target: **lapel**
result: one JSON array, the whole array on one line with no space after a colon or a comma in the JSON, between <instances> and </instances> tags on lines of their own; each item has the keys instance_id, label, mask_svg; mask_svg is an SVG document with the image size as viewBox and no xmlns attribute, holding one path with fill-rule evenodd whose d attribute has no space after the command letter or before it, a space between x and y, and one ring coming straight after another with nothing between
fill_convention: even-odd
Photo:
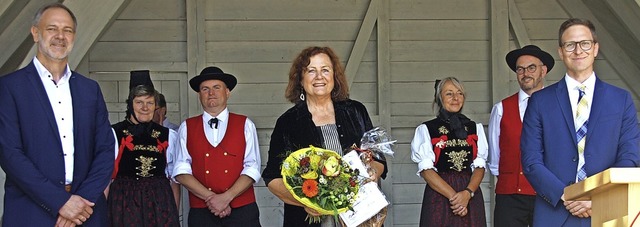
<instances>
[{"instance_id":1,"label":"lapel","mask_svg":"<svg viewBox=\"0 0 640 227\"><path fill-rule=\"evenodd\" d=\"M37 99L36 103L38 103L42 108L52 130L58 136L56 141L59 141L59 134L56 121L55 120L55 116L52 109L51 104L41 79L40 78L33 61L26 67L26 75L27 79L37 95L35 96Z\"/></svg>"},{"instance_id":2,"label":"lapel","mask_svg":"<svg viewBox=\"0 0 640 227\"><path fill-rule=\"evenodd\" d=\"M606 97L605 99L606 91L604 85L606 84L597 77L596 76L596 81L594 91L589 118L588 128L586 138L588 139L586 140L587 144L590 140L588 138L592 138L593 133L595 133L598 122L597 120L602 112L600 106L600 104L607 102ZM585 148L589 146L585 146Z\"/></svg>"},{"instance_id":3,"label":"lapel","mask_svg":"<svg viewBox=\"0 0 640 227\"><path fill-rule=\"evenodd\" d=\"M572 134L571 138L573 142L573 144L577 146L577 140L575 134L576 130L574 124L574 119L568 93L566 81L565 81L564 76L557 84L556 91L556 95L557 101L559 105L563 116L565 120L566 126Z\"/></svg>"}]
</instances>

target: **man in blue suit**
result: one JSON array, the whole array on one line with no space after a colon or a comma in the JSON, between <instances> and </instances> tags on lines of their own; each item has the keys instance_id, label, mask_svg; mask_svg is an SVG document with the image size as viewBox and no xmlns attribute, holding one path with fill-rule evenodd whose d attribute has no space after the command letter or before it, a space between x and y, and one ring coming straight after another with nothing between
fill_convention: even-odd
<instances>
[{"instance_id":1,"label":"man in blue suit","mask_svg":"<svg viewBox=\"0 0 640 227\"><path fill-rule=\"evenodd\" d=\"M522 161L525 175L537 193L533 222L535 226L590 226L591 218L591 201L566 201L563 192L565 187L592 175L612 167L638 167L640 162L639 147L639 133L636 112L631 96L627 91L603 82L594 74L593 65L599 49L595 28L590 21L582 19L569 19L562 24L559 31L559 44L558 53L567 68L566 76L558 82L532 95L524 119L521 141Z\"/></svg>"},{"instance_id":2,"label":"man in blue suit","mask_svg":"<svg viewBox=\"0 0 640 227\"><path fill-rule=\"evenodd\" d=\"M68 65L68 55L73 47L77 22L72 12L62 4L56 3L41 8L35 16L31 32L38 49L37 54L31 63L24 68L0 78L0 142L0 165L6 173L4 211L2 223L5 226L104 226L108 225L106 201L103 192L109 182L114 164L114 137L109 124L107 111L103 96L97 83L71 70Z\"/></svg>"}]
</instances>

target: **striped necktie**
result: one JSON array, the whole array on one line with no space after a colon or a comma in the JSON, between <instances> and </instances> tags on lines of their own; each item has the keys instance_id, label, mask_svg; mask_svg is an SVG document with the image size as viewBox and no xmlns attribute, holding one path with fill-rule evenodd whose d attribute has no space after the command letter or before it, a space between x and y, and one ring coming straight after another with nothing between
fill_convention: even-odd
<instances>
[{"instance_id":1,"label":"striped necktie","mask_svg":"<svg viewBox=\"0 0 640 227\"><path fill-rule=\"evenodd\" d=\"M577 145L578 151L580 158L579 157L577 176L577 180L580 181L584 180L587 176L584 166L585 162L584 157L584 151L585 147L587 130L588 120L588 102L586 98L584 98L586 86L581 85L578 86L579 92L579 96L576 114L576 125L580 126L576 131Z\"/></svg>"}]
</instances>

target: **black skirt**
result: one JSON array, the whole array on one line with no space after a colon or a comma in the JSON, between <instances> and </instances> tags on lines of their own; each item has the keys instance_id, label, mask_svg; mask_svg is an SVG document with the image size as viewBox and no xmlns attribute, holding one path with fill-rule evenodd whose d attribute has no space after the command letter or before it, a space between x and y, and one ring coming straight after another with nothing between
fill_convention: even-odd
<instances>
[{"instance_id":1,"label":"black skirt","mask_svg":"<svg viewBox=\"0 0 640 227\"><path fill-rule=\"evenodd\" d=\"M486 221L483 197L480 187L475 193L474 197L469 200L468 207L468 214L463 217L455 215L451 210L449 201L446 197L432 189L429 185L426 185L423 198L420 220L420 227L435 226L447 226L464 227L469 226L473 227L482 226L486 226ZM438 173L440 177L456 191L463 191L467 187L471 177L471 172L462 172L450 171L443 173Z\"/></svg>"},{"instance_id":2,"label":"black skirt","mask_svg":"<svg viewBox=\"0 0 640 227\"><path fill-rule=\"evenodd\" d=\"M141 227L154 226L179 227L178 213L169 180L164 177L140 178L138 180L134 178L119 177L114 180L110 186L108 199L109 213L109 217L111 226L132 226Z\"/></svg>"}]
</instances>

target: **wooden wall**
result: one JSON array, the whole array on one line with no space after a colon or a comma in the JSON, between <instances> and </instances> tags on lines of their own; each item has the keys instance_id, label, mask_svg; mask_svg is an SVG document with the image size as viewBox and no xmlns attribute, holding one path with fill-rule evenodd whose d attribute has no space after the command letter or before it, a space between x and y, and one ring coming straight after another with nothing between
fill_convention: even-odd
<instances>
[{"instance_id":1,"label":"wooden wall","mask_svg":"<svg viewBox=\"0 0 640 227\"><path fill-rule=\"evenodd\" d=\"M345 63L358 65L352 76L351 98L365 103L375 124L384 124L398 141L395 158L390 159L390 176L383 183L383 190L392 204L386 226L417 226L425 182L416 175L417 167L410 159L410 143L416 126L434 117L432 107L434 79L455 76L462 80L468 93L464 113L472 119L487 125L492 105L503 97L495 98L495 93L512 94L519 89L513 72L495 69L504 67L504 54L509 50L520 47L518 40L524 37L556 57L556 66L546 79L549 85L564 76L564 67L557 54L557 30L561 22L572 15L564 7L570 0L413 0L394 1L379 0L379 8L372 8L369 0L319 0L313 1L265 0L131 0L84 57L77 70L98 81L105 95L112 123L123 120L128 86L129 70L149 69L155 86L167 97L169 118L174 124L202 112L195 93L188 87L188 81L205 67L215 65L236 76L239 82L229 101L229 110L250 116L257 126L263 164L266 164L270 135L277 117L292 105L283 98L291 60L303 48L316 45L332 47ZM282 202L271 194L261 181L255 184L262 226L282 226ZM628 89L638 85L625 81L602 53L597 59L596 71L603 80ZM493 178L487 172L482 184L488 225L492 220ZM377 23L372 32L361 33L361 26L370 9L377 9ZM516 38L513 28L493 27L509 19L519 22L511 25L526 31ZM498 36L509 36L502 49L491 44ZM518 10L520 17L507 19L502 15L510 10ZM362 61L348 56L362 50Z\"/></svg>"}]
</instances>

